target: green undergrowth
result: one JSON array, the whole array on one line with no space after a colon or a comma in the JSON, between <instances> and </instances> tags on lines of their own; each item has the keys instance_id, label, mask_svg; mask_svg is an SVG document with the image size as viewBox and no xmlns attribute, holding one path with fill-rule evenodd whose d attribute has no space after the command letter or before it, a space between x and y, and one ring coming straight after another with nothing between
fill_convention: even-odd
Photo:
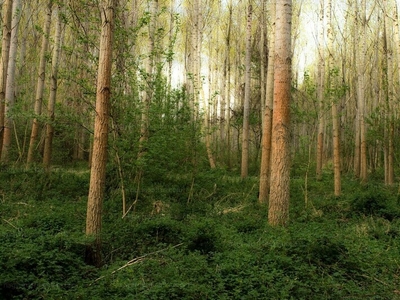
<instances>
[{"instance_id":1,"label":"green undergrowth","mask_svg":"<svg viewBox=\"0 0 400 300\"><path fill-rule=\"evenodd\" d=\"M192 175L170 174L155 178L145 177L141 183L126 183L127 205L135 204L126 216L122 219L121 194L117 180L110 174L104 204L103 231L103 267L97 269L84 263L86 240L84 236L88 182L88 172L58 170L48 174L36 169L31 171L11 169L1 172L0 201L0 298L5 299L393 299L400 298L400 214L397 191L372 182L363 186L350 177L343 180L343 196L337 198L332 195L332 183L328 173L321 181L293 176L291 186L291 220L288 228L272 228L267 223L267 208L257 204L258 179L254 178L242 180L223 171L201 172Z\"/></svg>"}]
</instances>

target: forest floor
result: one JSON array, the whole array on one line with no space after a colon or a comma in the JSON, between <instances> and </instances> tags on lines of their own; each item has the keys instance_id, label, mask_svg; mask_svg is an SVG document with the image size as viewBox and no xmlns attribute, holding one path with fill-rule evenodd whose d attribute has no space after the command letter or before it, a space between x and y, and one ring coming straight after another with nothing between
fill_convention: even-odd
<instances>
[{"instance_id":1,"label":"forest floor","mask_svg":"<svg viewBox=\"0 0 400 300\"><path fill-rule=\"evenodd\" d=\"M137 184L126 182L127 205L133 204L138 194L136 206L122 219L122 203L119 183L115 174L108 174L103 219L102 248L103 266L98 268L85 264L85 226L87 191L89 183L88 172L56 170L49 175L40 170L6 169L0 175L0 299L400 299L400 199L397 188L387 188L373 179L364 186L352 178L343 178L343 197L337 198L332 195L332 174L325 172L322 182L307 178L298 170L291 178L291 221L287 228L273 228L267 224L267 208L257 204L258 181L256 177L242 180L223 171L200 172L192 176L174 174L160 178L148 178L141 183L139 194Z\"/></svg>"}]
</instances>

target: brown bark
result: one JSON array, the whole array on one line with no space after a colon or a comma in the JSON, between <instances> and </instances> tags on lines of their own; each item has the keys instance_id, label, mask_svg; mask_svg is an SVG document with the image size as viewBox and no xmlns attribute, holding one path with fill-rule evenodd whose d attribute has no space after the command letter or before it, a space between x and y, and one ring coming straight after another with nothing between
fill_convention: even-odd
<instances>
[{"instance_id":1,"label":"brown bark","mask_svg":"<svg viewBox=\"0 0 400 300\"><path fill-rule=\"evenodd\" d=\"M272 127L271 181L268 220L269 224L274 226L281 225L287 225L289 218L290 177L290 110L291 88L291 65L292 61L291 44L291 32L292 4L292 0L281 0L276 3L275 49L274 82L274 107Z\"/></svg>"},{"instance_id":2,"label":"brown bark","mask_svg":"<svg viewBox=\"0 0 400 300\"><path fill-rule=\"evenodd\" d=\"M100 248L101 244L100 238L102 217L102 207L104 192L106 170L108 129L110 105L111 83L112 51L112 33L113 29L115 0L103 0L100 5L101 18L102 22L99 52L99 59L96 98L96 108L92 157L87 209L86 228L86 235L95 237L94 243L87 246L87 262L97 265L101 264Z\"/></svg>"}]
</instances>

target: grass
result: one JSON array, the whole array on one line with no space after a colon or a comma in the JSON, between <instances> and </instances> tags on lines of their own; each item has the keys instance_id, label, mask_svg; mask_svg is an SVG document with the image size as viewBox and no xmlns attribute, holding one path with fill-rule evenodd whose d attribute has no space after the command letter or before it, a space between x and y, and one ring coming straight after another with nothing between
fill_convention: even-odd
<instances>
[{"instance_id":1,"label":"grass","mask_svg":"<svg viewBox=\"0 0 400 300\"><path fill-rule=\"evenodd\" d=\"M331 180L328 173L320 183L309 179L307 187L302 177L293 177L291 187L291 220L288 228L272 228L267 223L267 209L257 203L257 179L238 180L221 171L204 172L191 176L168 176L164 178L147 178L143 183L137 205L125 218L121 219L121 201L117 183L110 182L104 204L103 233L103 249L104 267L97 269L84 263L85 239L84 233L88 174L84 172L66 172L60 169L50 175L39 170L31 171L12 169L1 173L0 200L0 293L4 299L393 299L400 298L400 227L397 192L375 182L362 186L350 178L343 179L343 196L337 199L331 195ZM136 185L128 186L128 200L133 201L136 194ZM157 213L153 210L154 202L162 203L162 209Z\"/></svg>"}]
</instances>

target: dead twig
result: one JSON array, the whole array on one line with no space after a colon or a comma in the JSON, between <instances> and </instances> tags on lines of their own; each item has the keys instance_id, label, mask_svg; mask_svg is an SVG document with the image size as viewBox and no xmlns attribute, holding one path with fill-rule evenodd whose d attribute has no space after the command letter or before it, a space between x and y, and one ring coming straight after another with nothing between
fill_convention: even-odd
<instances>
[{"instance_id":1,"label":"dead twig","mask_svg":"<svg viewBox=\"0 0 400 300\"><path fill-rule=\"evenodd\" d=\"M3 218L1 219L4 221L15 229L18 230L20 230L20 228L19 228L14 225L9 221Z\"/></svg>"},{"instance_id":2,"label":"dead twig","mask_svg":"<svg viewBox=\"0 0 400 300\"><path fill-rule=\"evenodd\" d=\"M121 270L127 267L141 262L147 257L164 251L169 249L176 248L182 245L183 245L183 243L179 243L181 244L178 244L168 248L164 248L150 253L145 254L142 256L134 258L126 263L122 266L115 270L110 273L109 275L112 275ZM105 275L96 279L92 284L106 277L106 275Z\"/></svg>"}]
</instances>

